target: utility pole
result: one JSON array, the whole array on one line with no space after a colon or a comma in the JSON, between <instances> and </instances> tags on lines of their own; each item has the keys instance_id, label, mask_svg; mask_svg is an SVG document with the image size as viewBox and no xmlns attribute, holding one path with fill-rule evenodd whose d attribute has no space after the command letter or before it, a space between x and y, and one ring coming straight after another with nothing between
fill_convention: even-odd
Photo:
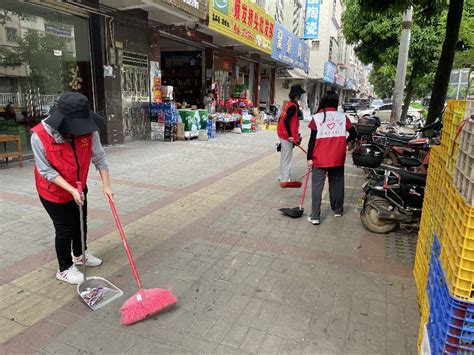
<instances>
[{"instance_id":1,"label":"utility pole","mask_svg":"<svg viewBox=\"0 0 474 355\"><path fill-rule=\"evenodd\" d=\"M396 76L392 109L391 116L391 124L396 124L400 120L401 116L404 93L405 82L407 69L409 51L411 32L413 13L413 8L411 5L405 12L403 18L402 29L399 52Z\"/></svg>"}]
</instances>

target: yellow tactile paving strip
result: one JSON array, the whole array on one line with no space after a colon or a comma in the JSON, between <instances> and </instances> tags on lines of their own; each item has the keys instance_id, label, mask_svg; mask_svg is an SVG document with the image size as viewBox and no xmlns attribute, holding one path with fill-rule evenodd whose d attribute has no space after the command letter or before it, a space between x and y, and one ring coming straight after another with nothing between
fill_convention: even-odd
<instances>
[{"instance_id":1,"label":"yellow tactile paving strip","mask_svg":"<svg viewBox=\"0 0 474 355\"><path fill-rule=\"evenodd\" d=\"M273 154L260 160L253 162L237 171L177 200L163 208L153 211L149 214L129 224L124 228L135 257L139 257L173 235L179 229L190 224L240 191L246 189L278 166L279 162L279 155ZM26 274L0 286L0 343L3 343L57 310L77 296L75 287L60 284L54 277L57 266L56 259ZM90 243L90 248L104 259L104 263L99 270L94 270L94 276L107 277L125 266L128 262L121 248L120 236L115 231Z\"/></svg>"}]
</instances>

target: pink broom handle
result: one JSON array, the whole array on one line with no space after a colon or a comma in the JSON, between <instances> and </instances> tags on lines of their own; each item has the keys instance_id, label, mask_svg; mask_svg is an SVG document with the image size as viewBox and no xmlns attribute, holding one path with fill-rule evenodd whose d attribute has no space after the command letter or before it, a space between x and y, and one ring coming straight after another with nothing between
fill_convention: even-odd
<instances>
[{"instance_id":1,"label":"pink broom handle","mask_svg":"<svg viewBox=\"0 0 474 355\"><path fill-rule=\"evenodd\" d=\"M304 188L300 203L300 211L303 207L303 206L307 189L309 178L311 174L311 168L308 168L308 171L306 177Z\"/></svg>"},{"instance_id":2,"label":"pink broom handle","mask_svg":"<svg viewBox=\"0 0 474 355\"><path fill-rule=\"evenodd\" d=\"M139 275L136 268L134 260L133 260L131 251L126 240L126 238L119 219L113 200L108 196L108 200L118 229L125 249L130 265L136 281L138 285L139 289L143 289L140 279Z\"/></svg>"}]
</instances>

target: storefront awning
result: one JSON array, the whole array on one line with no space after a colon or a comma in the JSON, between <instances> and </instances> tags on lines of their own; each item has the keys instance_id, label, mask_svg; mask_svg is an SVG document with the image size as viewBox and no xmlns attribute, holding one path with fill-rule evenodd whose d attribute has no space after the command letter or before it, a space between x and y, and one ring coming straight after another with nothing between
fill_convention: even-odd
<instances>
[{"instance_id":1,"label":"storefront awning","mask_svg":"<svg viewBox=\"0 0 474 355\"><path fill-rule=\"evenodd\" d=\"M307 79L311 79L311 77L306 73L303 70L295 68L296 69L291 69L281 68L278 72L277 78L296 79L303 80Z\"/></svg>"}]
</instances>

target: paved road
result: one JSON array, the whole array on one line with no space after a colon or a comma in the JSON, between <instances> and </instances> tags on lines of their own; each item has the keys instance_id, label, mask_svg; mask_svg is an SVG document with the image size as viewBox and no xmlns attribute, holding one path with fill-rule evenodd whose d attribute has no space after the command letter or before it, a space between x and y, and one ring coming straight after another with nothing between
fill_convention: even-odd
<instances>
[{"instance_id":1,"label":"paved road","mask_svg":"<svg viewBox=\"0 0 474 355\"><path fill-rule=\"evenodd\" d=\"M326 192L322 225L313 227L304 219L292 220L280 215L278 208L297 206L300 190L281 190L277 183L279 156L274 149L274 133L261 132L246 135L225 134L210 142L179 142L171 143L141 142L107 148L118 208L146 287L170 287L179 300L178 306L169 312L129 327L122 327L119 322L119 308L125 297L97 312L90 311L80 300L74 287L55 281L56 262L53 249L54 241L51 223L38 201L33 185L33 164L27 163L25 168L0 167L0 353L9 352L76 353L80 352L115 353L171 352L176 353L392 353L415 353L419 321L415 287L411 270L416 236L399 234L384 236L371 234L361 227L356 204L363 178L349 162L346 168L346 215L337 221L329 212ZM105 277L120 287L128 297L136 290L108 205L100 193L100 182L97 172L92 172L90 182L90 250L105 260L103 265L90 273ZM305 169L304 156L296 151L296 175L302 175ZM305 204L309 210L309 198Z\"/></svg>"}]
</instances>

